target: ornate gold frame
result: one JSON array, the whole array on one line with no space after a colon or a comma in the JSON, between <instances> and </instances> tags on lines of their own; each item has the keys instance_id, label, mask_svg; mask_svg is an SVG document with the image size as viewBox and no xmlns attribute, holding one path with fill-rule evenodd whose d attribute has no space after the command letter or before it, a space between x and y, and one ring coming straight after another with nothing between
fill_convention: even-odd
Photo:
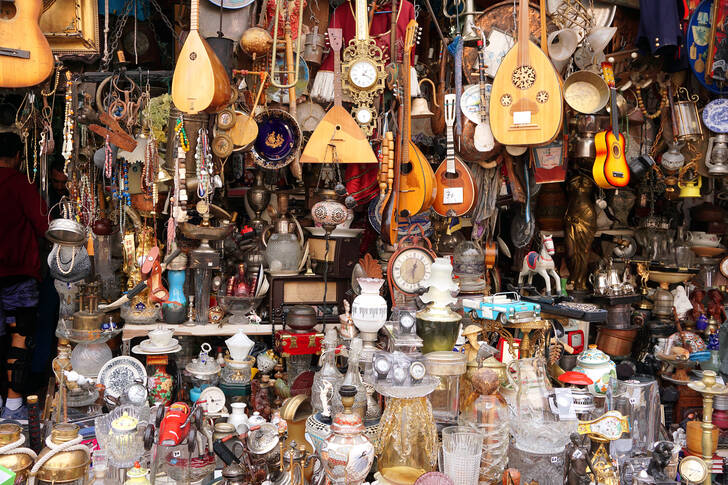
<instances>
[{"instance_id":1,"label":"ornate gold frame","mask_svg":"<svg viewBox=\"0 0 728 485\"><path fill-rule=\"evenodd\" d=\"M98 12L98 5L96 0L56 0L45 6L39 22L41 29L48 40L53 53L59 55L81 55L98 54L100 50Z\"/></svg>"}]
</instances>

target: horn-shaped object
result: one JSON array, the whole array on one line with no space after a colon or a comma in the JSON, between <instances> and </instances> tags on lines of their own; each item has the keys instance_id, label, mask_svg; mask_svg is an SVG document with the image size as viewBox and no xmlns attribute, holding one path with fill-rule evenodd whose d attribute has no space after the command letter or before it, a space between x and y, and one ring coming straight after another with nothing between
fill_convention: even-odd
<instances>
[{"instance_id":1,"label":"horn-shaped object","mask_svg":"<svg viewBox=\"0 0 728 485\"><path fill-rule=\"evenodd\" d=\"M558 72L562 71L564 67L568 64L578 45L578 36L575 30L568 28L550 33L547 40L549 57L550 57L554 66Z\"/></svg>"},{"instance_id":2,"label":"horn-shaped object","mask_svg":"<svg viewBox=\"0 0 728 485\"><path fill-rule=\"evenodd\" d=\"M442 3L442 12L444 16L450 19L453 19L462 15L465 18L461 33L462 39L465 42L473 42L479 40L481 37L474 20L474 17L483 13L475 10L475 0L455 0L453 4L455 8L455 14L450 14L447 10L448 4L447 0ZM464 2L464 11L460 11L461 6Z\"/></svg>"},{"instance_id":3,"label":"horn-shaped object","mask_svg":"<svg viewBox=\"0 0 728 485\"><path fill-rule=\"evenodd\" d=\"M617 27L597 27L592 29L586 37L593 52L596 54L602 53L617 31Z\"/></svg>"}]
</instances>

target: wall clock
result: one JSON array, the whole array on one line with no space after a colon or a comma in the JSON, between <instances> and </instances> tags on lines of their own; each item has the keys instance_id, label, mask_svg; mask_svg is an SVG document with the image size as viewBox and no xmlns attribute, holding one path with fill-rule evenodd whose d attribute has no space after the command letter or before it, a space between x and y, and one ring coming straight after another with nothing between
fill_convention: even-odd
<instances>
[{"instance_id":1,"label":"wall clock","mask_svg":"<svg viewBox=\"0 0 728 485\"><path fill-rule=\"evenodd\" d=\"M432 250L429 240L422 237L409 235L399 241L398 248L391 257L388 264L387 276L391 289L411 297L416 295L423 281L429 279L434 261L436 256Z\"/></svg>"}]
</instances>

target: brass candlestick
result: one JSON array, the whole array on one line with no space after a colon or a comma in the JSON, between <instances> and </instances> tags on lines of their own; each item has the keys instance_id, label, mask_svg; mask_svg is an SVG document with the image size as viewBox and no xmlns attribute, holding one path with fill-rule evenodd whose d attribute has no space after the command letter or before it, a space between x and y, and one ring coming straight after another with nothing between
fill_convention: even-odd
<instances>
[{"instance_id":1,"label":"brass candlestick","mask_svg":"<svg viewBox=\"0 0 728 485\"><path fill-rule=\"evenodd\" d=\"M688 383L688 387L700 393L703 397L703 418L701 426L702 430L702 457L710 471L712 460L712 433L714 426L712 422L713 404L714 396L728 393L728 387L722 384L716 382L716 372L707 370L703 374L702 380ZM711 473L708 473L703 483L705 485L710 485L712 478Z\"/></svg>"}]
</instances>

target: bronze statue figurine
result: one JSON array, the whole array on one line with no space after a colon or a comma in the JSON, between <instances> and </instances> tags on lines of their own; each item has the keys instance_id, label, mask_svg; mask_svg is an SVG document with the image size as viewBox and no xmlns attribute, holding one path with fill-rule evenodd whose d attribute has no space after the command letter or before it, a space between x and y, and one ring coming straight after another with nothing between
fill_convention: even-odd
<instances>
[{"instance_id":1,"label":"bronze statue figurine","mask_svg":"<svg viewBox=\"0 0 728 485\"><path fill-rule=\"evenodd\" d=\"M587 280L589 256L589 250L596 233L596 212L592 195L594 184L590 177L579 174L568 181L568 190L570 194L569 204L565 215L566 241L570 275L570 280L573 284L573 289L579 291L587 290L586 284Z\"/></svg>"}]
</instances>

